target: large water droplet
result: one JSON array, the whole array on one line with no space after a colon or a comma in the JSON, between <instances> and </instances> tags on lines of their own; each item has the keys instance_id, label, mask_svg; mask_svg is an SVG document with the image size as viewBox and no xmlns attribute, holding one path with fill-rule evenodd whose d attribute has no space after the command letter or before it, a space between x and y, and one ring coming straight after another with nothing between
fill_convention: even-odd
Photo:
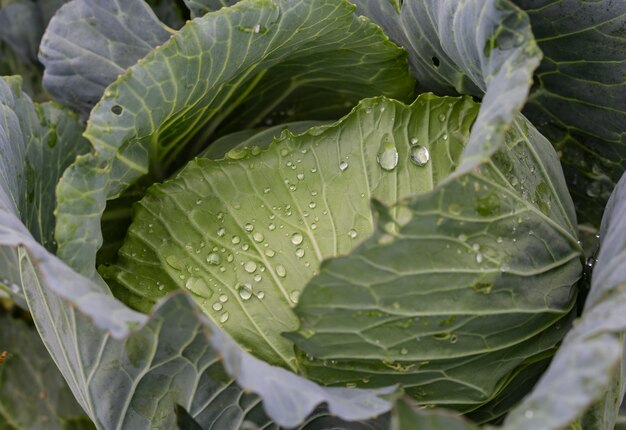
<instances>
[{"instance_id":1,"label":"large water droplet","mask_svg":"<svg viewBox=\"0 0 626 430\"><path fill-rule=\"evenodd\" d=\"M303 238L302 234L296 232L296 233L293 234L291 238L291 243L294 245L299 245L303 242Z\"/></svg>"},{"instance_id":2,"label":"large water droplet","mask_svg":"<svg viewBox=\"0 0 626 430\"><path fill-rule=\"evenodd\" d=\"M280 265L277 265L275 269L278 276L284 278L286 275L286 270L284 266L279 264Z\"/></svg>"},{"instance_id":3,"label":"large water droplet","mask_svg":"<svg viewBox=\"0 0 626 430\"><path fill-rule=\"evenodd\" d=\"M387 171L392 171L397 167L399 158L397 149L392 141L387 138L384 138L381 144L379 151L377 155L377 161L381 168Z\"/></svg>"},{"instance_id":4,"label":"large water droplet","mask_svg":"<svg viewBox=\"0 0 626 430\"><path fill-rule=\"evenodd\" d=\"M209 264L214 265L219 265L221 261L221 258L217 253L213 252L207 256L206 260Z\"/></svg>"},{"instance_id":5,"label":"large water droplet","mask_svg":"<svg viewBox=\"0 0 626 430\"><path fill-rule=\"evenodd\" d=\"M244 270L249 273L253 273L255 272L257 268L257 264L253 261L249 261L244 264Z\"/></svg>"},{"instance_id":6,"label":"large water droplet","mask_svg":"<svg viewBox=\"0 0 626 430\"><path fill-rule=\"evenodd\" d=\"M298 248L295 253L295 255L299 258L300 258L304 257L305 253L304 249L300 248Z\"/></svg>"},{"instance_id":7,"label":"large water droplet","mask_svg":"<svg viewBox=\"0 0 626 430\"><path fill-rule=\"evenodd\" d=\"M166 261L169 266L177 270L179 270L181 266L180 265L179 259L176 256L172 255L167 257L166 256Z\"/></svg>"},{"instance_id":8,"label":"large water droplet","mask_svg":"<svg viewBox=\"0 0 626 430\"><path fill-rule=\"evenodd\" d=\"M218 298L220 302L224 303L228 301L228 296L224 294L221 294Z\"/></svg>"},{"instance_id":9,"label":"large water droplet","mask_svg":"<svg viewBox=\"0 0 626 430\"><path fill-rule=\"evenodd\" d=\"M253 234L253 238L255 242L259 243L263 242L264 238L264 236L262 233L258 232L257 232Z\"/></svg>"},{"instance_id":10,"label":"large water droplet","mask_svg":"<svg viewBox=\"0 0 626 430\"><path fill-rule=\"evenodd\" d=\"M424 166L429 162L430 158L429 150L425 146L417 145L411 148L410 154L410 158L412 162L418 166Z\"/></svg>"},{"instance_id":11,"label":"large water droplet","mask_svg":"<svg viewBox=\"0 0 626 430\"><path fill-rule=\"evenodd\" d=\"M238 292L240 297L244 300L248 300L251 298L252 294L252 288L250 284L244 284L239 287Z\"/></svg>"}]
</instances>

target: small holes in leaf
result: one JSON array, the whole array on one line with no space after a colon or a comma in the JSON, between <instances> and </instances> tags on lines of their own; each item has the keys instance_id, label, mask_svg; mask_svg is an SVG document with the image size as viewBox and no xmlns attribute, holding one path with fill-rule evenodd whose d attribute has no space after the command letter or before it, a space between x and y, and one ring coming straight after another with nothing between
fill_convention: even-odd
<instances>
[{"instance_id":1,"label":"small holes in leaf","mask_svg":"<svg viewBox=\"0 0 626 430\"><path fill-rule=\"evenodd\" d=\"M439 61L438 57L434 56L431 59L433 64L435 67L439 67L440 63L440 59Z\"/></svg>"},{"instance_id":2,"label":"small holes in leaf","mask_svg":"<svg viewBox=\"0 0 626 430\"><path fill-rule=\"evenodd\" d=\"M111 112L116 115L121 115L123 111L123 109L122 107L118 105L115 105L111 107Z\"/></svg>"}]
</instances>

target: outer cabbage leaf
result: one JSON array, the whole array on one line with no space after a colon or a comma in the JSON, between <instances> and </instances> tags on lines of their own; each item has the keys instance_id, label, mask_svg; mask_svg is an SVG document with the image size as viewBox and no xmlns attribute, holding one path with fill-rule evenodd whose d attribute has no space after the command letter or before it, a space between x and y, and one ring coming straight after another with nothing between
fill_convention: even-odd
<instances>
[{"instance_id":1,"label":"outer cabbage leaf","mask_svg":"<svg viewBox=\"0 0 626 430\"><path fill-rule=\"evenodd\" d=\"M167 40L172 31L162 24L144 0L126 0L122 2L111 0L73 0L61 8L51 20L42 40L39 52L39 58L45 69L43 80L45 88L58 101L84 114L88 113L101 97L106 87L155 47Z\"/></svg>"},{"instance_id":2,"label":"outer cabbage leaf","mask_svg":"<svg viewBox=\"0 0 626 430\"><path fill-rule=\"evenodd\" d=\"M418 0L388 1L350 0L358 5L358 12L379 23L390 38L408 50L411 70L423 90L444 94L469 94L483 98L482 106L465 151L464 160L457 174L465 173L487 159L503 145L504 137L526 100L532 80L533 72L539 64L541 55L531 31L528 16L508 0Z\"/></svg>"},{"instance_id":3,"label":"outer cabbage leaf","mask_svg":"<svg viewBox=\"0 0 626 430\"><path fill-rule=\"evenodd\" d=\"M162 303L151 317L131 311L111 296L105 285L96 283L74 271L40 244L34 237L36 224L31 235L25 223L31 224L30 212L20 210L30 183L21 170L29 158L29 140L25 140L22 125L27 123L37 137L37 127L30 122L32 111L51 109L55 105L45 105L35 109L29 99L18 91L17 81L11 80L12 87L0 79L0 106L2 110L0 132L0 265L19 268L19 282L38 331L78 402L100 429L124 429L173 428L176 423L174 404L183 405L202 426L237 430L244 419L270 427L269 416L276 424L291 427L301 424L318 404L327 402L330 413L348 420L358 420L382 414L391 408L393 399L381 399L379 395L391 395L395 389L368 390L326 389L279 368L275 368L243 353L235 343L202 317L199 310L187 296L179 295ZM61 172L56 169L52 150L46 165L38 166L48 186L58 183ZM40 214L52 213L55 201L37 193L52 194L43 187L35 187L34 202L41 201ZM65 148L68 154L76 143L58 122L56 148ZM68 114L56 107L60 116ZM46 148L46 141L36 141Z\"/></svg>"},{"instance_id":4,"label":"outer cabbage leaf","mask_svg":"<svg viewBox=\"0 0 626 430\"><path fill-rule=\"evenodd\" d=\"M626 174L619 182L608 203L602 223L600 251L593 273L591 291L586 301L584 311L564 340L551 365L531 394L507 417L504 428L508 430L527 429L560 429L572 425L591 430L600 430L614 428L624 390L624 334L626 330L626 266L623 261L626 249Z\"/></svg>"},{"instance_id":5,"label":"outer cabbage leaf","mask_svg":"<svg viewBox=\"0 0 626 430\"><path fill-rule=\"evenodd\" d=\"M0 428L7 430L83 430L93 429L93 424L85 417L84 412L76 402L63 377L50 357L34 328L28 327L25 322L3 315L0 319L0 351L8 353L0 366Z\"/></svg>"},{"instance_id":6,"label":"outer cabbage leaf","mask_svg":"<svg viewBox=\"0 0 626 430\"><path fill-rule=\"evenodd\" d=\"M390 430L406 430L410 429L429 430L477 430L478 427L447 411L443 410L421 410L411 401L402 399L397 401L392 414Z\"/></svg>"},{"instance_id":7,"label":"outer cabbage leaf","mask_svg":"<svg viewBox=\"0 0 626 430\"><path fill-rule=\"evenodd\" d=\"M184 2L191 12L192 17L197 17L202 16L207 13L218 10L224 7L228 7L233 5L239 2L241 0L183 0Z\"/></svg>"},{"instance_id":8,"label":"outer cabbage leaf","mask_svg":"<svg viewBox=\"0 0 626 430\"><path fill-rule=\"evenodd\" d=\"M615 184L626 168L626 36L623 29L626 24L626 3L622 1L582 2L574 0L513 0L526 11L530 18L533 32L545 57L536 73L535 83L523 112L555 146L561 155L565 173L581 221L598 225L601 218L603 208Z\"/></svg>"},{"instance_id":9,"label":"outer cabbage leaf","mask_svg":"<svg viewBox=\"0 0 626 430\"><path fill-rule=\"evenodd\" d=\"M256 0L243 2L191 21L165 44L151 53L106 90L104 97L92 112L86 135L94 147L94 154L79 159L66 173L59 191L59 223L57 233L59 255L73 267L89 276L95 276L95 254L101 243L100 217L105 208L105 200L113 198L141 178L149 184L168 175L184 159L190 159L206 142L197 132L210 133L224 123L236 129L251 128L272 112L284 112L284 119L311 116L333 117L346 111L350 104L365 96L380 94L403 98L410 93L414 83L408 74L404 52L390 42L373 23L355 18L352 5L344 1L318 0Z\"/></svg>"},{"instance_id":10,"label":"outer cabbage leaf","mask_svg":"<svg viewBox=\"0 0 626 430\"><path fill-rule=\"evenodd\" d=\"M429 191L455 168L478 108L469 98L440 98L424 94L411 106L383 98L365 100L349 115L333 125L319 127L297 136L287 131L264 152L258 147L231 150L225 160L198 159L190 163L173 179L152 187L136 207L134 217L117 264L101 271L117 297L146 313L161 296L177 289L188 288L213 322L219 324L245 348L265 361L296 370L293 345L280 333L297 329L297 320L292 310L302 289L317 272L322 259L347 253L373 232L374 223L370 215L370 198L377 198L391 204L400 198ZM419 166L409 160L411 150L421 150L434 160Z\"/></svg>"},{"instance_id":11,"label":"outer cabbage leaf","mask_svg":"<svg viewBox=\"0 0 626 430\"><path fill-rule=\"evenodd\" d=\"M0 89L3 139L0 143L0 161L6 166L0 173L1 182L0 187L0 209L14 211L19 214L35 239L53 253L56 248L54 233L55 220L54 207L56 202L55 193L55 186L60 175L76 156L89 150L88 142L80 136L85 129L75 115L51 103L36 105L21 91L21 78L7 78L8 85L3 81ZM21 291L17 254L14 250L0 249L0 287L12 293L15 301L22 306L26 306Z\"/></svg>"},{"instance_id":12,"label":"outer cabbage leaf","mask_svg":"<svg viewBox=\"0 0 626 430\"><path fill-rule=\"evenodd\" d=\"M37 53L41 38L52 15L66 0L10 0L1 2L0 12L0 76L9 75L21 75L24 79L24 89L37 100L44 100L48 98L42 86L42 66L37 60Z\"/></svg>"}]
</instances>

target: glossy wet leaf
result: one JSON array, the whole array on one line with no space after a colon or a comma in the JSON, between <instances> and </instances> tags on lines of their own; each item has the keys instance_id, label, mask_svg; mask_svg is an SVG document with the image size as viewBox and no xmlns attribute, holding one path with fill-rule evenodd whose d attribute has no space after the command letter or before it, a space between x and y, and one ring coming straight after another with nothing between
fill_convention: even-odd
<instances>
[{"instance_id":1,"label":"glossy wet leaf","mask_svg":"<svg viewBox=\"0 0 626 430\"><path fill-rule=\"evenodd\" d=\"M422 403L445 405L466 413L514 390L520 397L530 386L525 379L514 380L516 375L543 366L566 331L577 292L576 283L581 274L582 251L578 245L573 204L566 194L561 170L552 146L521 116L507 136L507 146L471 173L446 180L429 193L403 199L389 206L388 202L375 204L376 232L349 254L324 261L318 274L306 286L295 309L300 321L299 331L288 335L301 350L300 366L308 377L326 384L369 387L386 385L392 382L402 383L407 393ZM433 154L430 162L435 162L440 156Z\"/></svg>"},{"instance_id":2,"label":"glossy wet leaf","mask_svg":"<svg viewBox=\"0 0 626 430\"><path fill-rule=\"evenodd\" d=\"M116 295L137 309L147 312L155 301L171 291L183 288L191 292L209 317L221 326L249 351L268 362L295 369L293 346L281 333L296 330L297 322L292 310L304 286L316 274L323 259L347 253L372 234L375 224L370 211L370 199L375 198L391 204L404 197L431 191L435 184L447 176L457 165L478 107L467 98L441 98L424 94L411 106L383 98L365 100L349 115L334 125L318 127L299 135L286 132L265 151L257 146L231 150L224 160L197 159L189 164L174 179L153 187L139 204L117 264L101 271ZM409 156L416 144L431 149L432 161L426 165L417 165ZM394 154L392 158L381 159L381 148Z\"/></svg>"}]
</instances>

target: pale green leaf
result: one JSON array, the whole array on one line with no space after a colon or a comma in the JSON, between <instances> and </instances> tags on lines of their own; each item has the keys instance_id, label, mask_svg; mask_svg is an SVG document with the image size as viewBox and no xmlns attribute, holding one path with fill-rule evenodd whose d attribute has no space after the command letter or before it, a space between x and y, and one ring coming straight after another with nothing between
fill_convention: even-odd
<instances>
[{"instance_id":1,"label":"pale green leaf","mask_svg":"<svg viewBox=\"0 0 626 430\"><path fill-rule=\"evenodd\" d=\"M468 98L440 98L424 94L411 106L383 98L365 100L349 115L334 125L317 127L296 137L287 131L264 152L259 146L231 150L224 161L198 159L188 164L176 178L151 188L138 205L118 263L101 271L116 295L139 310L148 311L157 300L169 292L182 288L189 289L206 313L249 351L268 362L296 369L292 343L280 334L297 329L297 320L292 310L304 286L316 274L323 259L347 253L373 232L375 223L370 210L370 198L376 198L391 204L404 197L429 191L456 167L478 107ZM413 151L422 151L423 166L409 160ZM267 135L263 147L272 141L271 135Z\"/></svg>"}]
</instances>

